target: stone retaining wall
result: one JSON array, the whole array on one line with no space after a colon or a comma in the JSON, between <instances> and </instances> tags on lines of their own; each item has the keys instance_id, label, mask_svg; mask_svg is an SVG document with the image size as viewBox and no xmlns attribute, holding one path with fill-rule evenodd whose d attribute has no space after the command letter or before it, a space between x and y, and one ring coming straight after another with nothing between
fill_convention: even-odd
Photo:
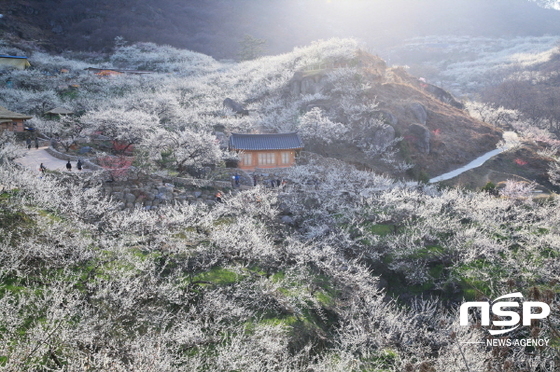
<instances>
[{"instance_id":1,"label":"stone retaining wall","mask_svg":"<svg viewBox=\"0 0 560 372\"><path fill-rule=\"evenodd\" d=\"M234 193L252 188L253 180L252 176L238 169L224 169L224 178L228 178L237 173L242 176L241 183L238 187L232 187L232 181L205 180L192 178L163 176L155 174L147 175L132 172L116 181L111 182L105 181L103 187L105 195L120 203L120 209L155 209L164 204L179 202L214 204L216 200L216 192L221 191L227 198L227 193ZM103 168L86 158L62 153L49 146L46 151L54 157L63 160L76 161L81 158L85 168L96 170L103 170ZM268 187L271 180L282 179L283 171L277 172L273 170L263 170L258 172L258 184Z\"/></svg>"},{"instance_id":2,"label":"stone retaining wall","mask_svg":"<svg viewBox=\"0 0 560 372\"><path fill-rule=\"evenodd\" d=\"M160 205L178 202L195 203L204 203L212 206L216 201L216 194L219 190L226 199L228 194L235 194L241 191L253 188L253 186L241 185L235 188L231 187L231 182L205 180L175 177L164 177L156 175L144 176L146 175L113 182L105 182L103 186L104 193L115 201L120 202L120 209L143 209L148 210L158 208ZM280 190L275 184L274 188ZM266 183L264 187L269 187Z\"/></svg>"},{"instance_id":3,"label":"stone retaining wall","mask_svg":"<svg viewBox=\"0 0 560 372\"><path fill-rule=\"evenodd\" d=\"M163 182L163 180L156 180L152 179L131 183L106 183L103 188L106 195L112 197L115 201L120 202L121 209L135 209L140 208L148 210L157 208L161 205L177 202L197 203L214 204L217 189L208 187L202 188L193 185L193 189L178 187L172 183Z\"/></svg>"}]
</instances>

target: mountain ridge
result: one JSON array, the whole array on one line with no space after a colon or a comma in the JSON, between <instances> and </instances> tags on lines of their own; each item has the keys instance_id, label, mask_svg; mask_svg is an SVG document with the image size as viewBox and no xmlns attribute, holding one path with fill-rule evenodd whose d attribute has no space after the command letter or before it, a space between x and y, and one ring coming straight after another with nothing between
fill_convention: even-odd
<instances>
[{"instance_id":1,"label":"mountain ridge","mask_svg":"<svg viewBox=\"0 0 560 372\"><path fill-rule=\"evenodd\" d=\"M418 3L399 0L390 4L367 2L346 2L334 1L325 3L308 0L265 4L251 0L241 0L233 3L221 0L208 0L196 3L173 0L158 1L152 0L137 1L123 0L114 1L92 0L86 4L76 0L28 0L0 3L0 13L5 15L0 21L0 35L28 40L35 40L47 50L57 52L66 50L85 51L110 51L114 46L114 38L118 35L131 42L152 42L200 52L221 59L238 57L239 42L246 33L267 41L267 53L275 54L287 52L295 46L308 44L314 40L335 37L355 37L364 41L373 49L382 49L412 37L436 34L505 37L552 34L560 34L560 12L540 7L537 3L524 0L498 0L490 2L479 0L462 0L451 3L441 0L431 0Z\"/></svg>"}]
</instances>

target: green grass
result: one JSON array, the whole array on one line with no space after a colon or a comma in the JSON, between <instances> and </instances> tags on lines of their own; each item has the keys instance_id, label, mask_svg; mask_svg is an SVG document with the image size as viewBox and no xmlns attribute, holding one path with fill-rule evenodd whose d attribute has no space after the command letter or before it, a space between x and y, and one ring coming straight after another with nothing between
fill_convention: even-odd
<instances>
[{"instance_id":1,"label":"green grass","mask_svg":"<svg viewBox=\"0 0 560 372\"><path fill-rule=\"evenodd\" d=\"M6 201L17 195L20 191L19 189L13 189L11 190L5 191L1 193L0 194L0 201Z\"/></svg>"},{"instance_id":2,"label":"green grass","mask_svg":"<svg viewBox=\"0 0 560 372\"><path fill-rule=\"evenodd\" d=\"M334 305L335 303L335 297L331 294L324 291L316 291L314 295L315 299L323 306L329 307Z\"/></svg>"},{"instance_id":3,"label":"green grass","mask_svg":"<svg viewBox=\"0 0 560 372\"><path fill-rule=\"evenodd\" d=\"M444 248L438 245L434 245L432 246L427 246L423 248L415 250L412 254L407 257L411 258L428 258L437 257L441 255L445 252Z\"/></svg>"},{"instance_id":4,"label":"green grass","mask_svg":"<svg viewBox=\"0 0 560 372\"><path fill-rule=\"evenodd\" d=\"M392 371L394 366L398 359L398 354L396 350L390 349L382 349L384 350L379 350L377 354L371 357L362 360L366 365L370 364L376 367L375 369L371 369L367 367L361 369L361 371L366 372L379 372ZM379 370L379 367L384 368Z\"/></svg>"},{"instance_id":5,"label":"green grass","mask_svg":"<svg viewBox=\"0 0 560 372\"><path fill-rule=\"evenodd\" d=\"M265 325L282 326L291 327L297 323L299 321L296 316L290 315L283 317L278 317L262 319L262 320L257 323L259 324Z\"/></svg>"},{"instance_id":6,"label":"green grass","mask_svg":"<svg viewBox=\"0 0 560 372\"><path fill-rule=\"evenodd\" d=\"M55 213L45 210L39 210L38 213L41 216L46 218L50 220L54 223L58 223L63 221L63 218Z\"/></svg>"},{"instance_id":7,"label":"green grass","mask_svg":"<svg viewBox=\"0 0 560 372\"><path fill-rule=\"evenodd\" d=\"M484 259L478 259L466 264L461 265L453 270L453 276L460 278L460 282L459 283L466 300L474 300L482 296L491 297L493 296L492 290L490 286L490 282L499 282L501 279L508 278L510 274L506 273L502 267L498 264ZM488 277L492 278L490 280L484 279Z\"/></svg>"},{"instance_id":8,"label":"green grass","mask_svg":"<svg viewBox=\"0 0 560 372\"><path fill-rule=\"evenodd\" d=\"M25 291L26 287L21 285L20 280L19 278L13 277L10 277L12 276L1 279L0 284L0 297L1 297L7 292L15 293L19 293Z\"/></svg>"},{"instance_id":9,"label":"green grass","mask_svg":"<svg viewBox=\"0 0 560 372\"><path fill-rule=\"evenodd\" d=\"M270 279L271 281L276 283L284 279L285 279L285 272L281 271L279 271L271 275Z\"/></svg>"},{"instance_id":10,"label":"green grass","mask_svg":"<svg viewBox=\"0 0 560 372\"><path fill-rule=\"evenodd\" d=\"M253 274L259 276L265 276L267 275L266 271L262 269L263 268L257 266L253 266L253 267L244 268L243 270L249 274Z\"/></svg>"},{"instance_id":11,"label":"green grass","mask_svg":"<svg viewBox=\"0 0 560 372\"><path fill-rule=\"evenodd\" d=\"M445 268L444 268L443 264L438 264L429 268L429 275L435 279L438 279L442 277L444 273Z\"/></svg>"},{"instance_id":12,"label":"green grass","mask_svg":"<svg viewBox=\"0 0 560 372\"><path fill-rule=\"evenodd\" d=\"M34 220L29 215L24 212L20 211L13 211L6 209L1 208L0 211L0 228L4 229L8 231L13 231L18 228L24 227L28 227L34 224Z\"/></svg>"},{"instance_id":13,"label":"green grass","mask_svg":"<svg viewBox=\"0 0 560 372\"><path fill-rule=\"evenodd\" d=\"M10 238L7 243L16 247L21 239L33 235L33 229L36 224L35 220L28 214L22 211L16 211L0 208L0 231L4 230L0 236L0 242L6 242L6 238Z\"/></svg>"},{"instance_id":14,"label":"green grass","mask_svg":"<svg viewBox=\"0 0 560 372\"><path fill-rule=\"evenodd\" d=\"M394 232L395 228L395 226L394 225L386 224L375 224L368 227L368 231L375 235L384 236L388 235Z\"/></svg>"},{"instance_id":15,"label":"green grass","mask_svg":"<svg viewBox=\"0 0 560 372\"><path fill-rule=\"evenodd\" d=\"M139 248L131 248L130 253L134 256L140 259L141 261L145 261L149 259L157 260L161 258L163 256L162 252L158 251L155 251L143 250Z\"/></svg>"},{"instance_id":16,"label":"green grass","mask_svg":"<svg viewBox=\"0 0 560 372\"><path fill-rule=\"evenodd\" d=\"M232 271L219 267L215 267L209 271L198 274L192 277L191 282L208 282L217 285L230 285L239 282L243 277Z\"/></svg>"},{"instance_id":17,"label":"green grass","mask_svg":"<svg viewBox=\"0 0 560 372\"><path fill-rule=\"evenodd\" d=\"M231 217L224 217L222 218L216 219L214 222L214 226L230 225L234 223L235 221L235 219Z\"/></svg>"}]
</instances>

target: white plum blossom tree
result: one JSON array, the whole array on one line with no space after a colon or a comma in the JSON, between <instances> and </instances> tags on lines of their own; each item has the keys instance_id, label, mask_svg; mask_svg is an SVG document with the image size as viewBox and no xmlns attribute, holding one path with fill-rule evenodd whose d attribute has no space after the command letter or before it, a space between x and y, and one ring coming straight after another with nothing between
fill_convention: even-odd
<instances>
[{"instance_id":1,"label":"white plum blossom tree","mask_svg":"<svg viewBox=\"0 0 560 372\"><path fill-rule=\"evenodd\" d=\"M150 210L123 210L102 191L108 187L96 174L47 173L41 179L36 172L14 165L12 160L18 149L7 135L0 139L0 332L0 370L13 371L65 370L162 371L411 371L555 372L560 356L554 347L533 349L493 348L463 343L482 342L487 335L482 325L458 326L458 308L465 299L482 300L521 290L527 299L547 302L553 311L547 319L513 331L510 337L558 339L559 320L557 291L560 269L560 211L557 198L535 203L473 191L425 186L407 187L391 179L335 160L310 161L287 171L285 187L272 189L258 187L224 194L222 204L211 200L166 204ZM303 98L286 107L286 85L295 70L327 61L353 61L358 45L355 41L335 39L295 50L285 55L237 64L221 64L199 55L153 45L122 46L111 61L127 66L189 75L117 76L108 79L75 71L81 89L75 92L61 91L59 98L79 110L76 120L116 141L137 146L135 152L148 154L155 163L167 160L176 168L219 162L222 155L211 130L252 129L273 120L268 128L286 128L297 123L315 137L317 125L332 129L338 136L312 138L333 142L376 114L370 100L351 101L368 89L352 69L336 75L341 108L356 121L343 123L329 112L299 111L310 102ZM260 114L242 118L222 117L223 97L233 97ZM66 77L55 75L48 84L25 70L19 78L39 89L65 82ZM48 59L49 67L74 67L62 59ZM45 129L58 124L39 121Z\"/></svg>"},{"instance_id":2,"label":"white plum blossom tree","mask_svg":"<svg viewBox=\"0 0 560 372\"><path fill-rule=\"evenodd\" d=\"M205 166L214 166L220 162L224 155L219 146L220 145L215 135L208 133L192 130L185 126L184 128L176 130L160 130L152 134L146 141L143 146L149 154L150 160L161 165L173 168L181 172L185 172L190 168L201 168Z\"/></svg>"},{"instance_id":3,"label":"white plum blossom tree","mask_svg":"<svg viewBox=\"0 0 560 372\"><path fill-rule=\"evenodd\" d=\"M89 128L89 135L99 133L110 138L116 145L114 147L115 151L122 154L130 149L132 145L137 145L147 138L148 134L155 131L159 124L157 117L138 110L126 110L114 108L107 109L88 113L81 118L81 122L85 123Z\"/></svg>"},{"instance_id":4,"label":"white plum blossom tree","mask_svg":"<svg viewBox=\"0 0 560 372\"><path fill-rule=\"evenodd\" d=\"M304 140L318 142L327 145L335 141L344 140L349 130L344 124L332 122L329 118L325 116L323 111L319 108L315 107L301 117L297 129Z\"/></svg>"}]
</instances>

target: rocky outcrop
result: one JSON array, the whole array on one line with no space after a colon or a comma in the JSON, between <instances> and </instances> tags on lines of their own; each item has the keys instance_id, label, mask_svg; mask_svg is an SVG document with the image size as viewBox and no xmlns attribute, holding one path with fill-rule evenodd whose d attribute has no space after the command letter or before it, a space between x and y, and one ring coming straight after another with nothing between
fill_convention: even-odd
<instances>
[{"instance_id":1,"label":"rocky outcrop","mask_svg":"<svg viewBox=\"0 0 560 372\"><path fill-rule=\"evenodd\" d=\"M373 135L371 139L371 144L378 148L383 148L392 142L396 137L396 133L394 128L390 125L385 124L378 127L378 128Z\"/></svg>"},{"instance_id":2,"label":"rocky outcrop","mask_svg":"<svg viewBox=\"0 0 560 372\"><path fill-rule=\"evenodd\" d=\"M292 95L297 96L303 94L314 94L322 92L327 86L327 82L326 73L323 71L312 73L308 73L301 71L295 73L290 83L290 91Z\"/></svg>"},{"instance_id":3,"label":"rocky outcrop","mask_svg":"<svg viewBox=\"0 0 560 372\"><path fill-rule=\"evenodd\" d=\"M322 99L320 100L315 100L309 103L305 106L305 111L309 111L316 107L321 109L327 112L334 106L334 102L332 100Z\"/></svg>"},{"instance_id":4,"label":"rocky outcrop","mask_svg":"<svg viewBox=\"0 0 560 372\"><path fill-rule=\"evenodd\" d=\"M426 154L430 154L430 142L431 134L429 130L424 125L418 124L411 124L408 129L408 136L409 141L413 143L420 153Z\"/></svg>"},{"instance_id":5,"label":"rocky outcrop","mask_svg":"<svg viewBox=\"0 0 560 372\"><path fill-rule=\"evenodd\" d=\"M249 111L246 109L239 103L230 98L226 98L223 102L224 109L225 108L229 109L232 111L237 115L245 116L249 115Z\"/></svg>"},{"instance_id":6,"label":"rocky outcrop","mask_svg":"<svg viewBox=\"0 0 560 372\"><path fill-rule=\"evenodd\" d=\"M391 112L387 110L381 110L380 113L380 119L386 123L392 126L393 126L397 125L399 121L397 117Z\"/></svg>"},{"instance_id":7,"label":"rocky outcrop","mask_svg":"<svg viewBox=\"0 0 560 372\"><path fill-rule=\"evenodd\" d=\"M409 113L415 118L417 122L423 125L426 125L428 114L427 116L427 111L425 107L421 104L416 102L411 104L406 108Z\"/></svg>"},{"instance_id":8,"label":"rocky outcrop","mask_svg":"<svg viewBox=\"0 0 560 372\"><path fill-rule=\"evenodd\" d=\"M428 83L424 83L423 86L425 91L435 97L442 102L446 103L456 108L460 109L464 109L464 104L456 100L454 96L445 90L441 88L434 85Z\"/></svg>"}]
</instances>

